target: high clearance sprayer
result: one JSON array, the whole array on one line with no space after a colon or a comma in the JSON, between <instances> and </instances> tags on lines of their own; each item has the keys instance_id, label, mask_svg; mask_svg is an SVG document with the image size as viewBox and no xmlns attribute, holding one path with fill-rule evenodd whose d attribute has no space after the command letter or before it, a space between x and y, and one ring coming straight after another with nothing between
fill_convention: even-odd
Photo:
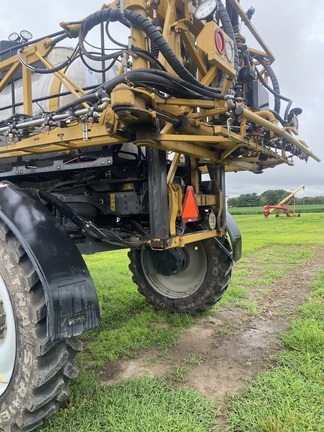
<instances>
[{"instance_id":1,"label":"high clearance sprayer","mask_svg":"<svg viewBox=\"0 0 324 432\"><path fill-rule=\"evenodd\" d=\"M78 374L74 356L82 348L77 336L99 326L100 312L95 288L81 255L127 247L133 280L146 300L159 309L194 314L211 308L222 296L230 282L232 265L241 255L241 234L225 206L225 172L247 170L257 174L281 164L293 165L293 158L319 160L302 140L297 139L300 108L292 107L292 101L280 94L278 81L272 69L273 55L252 24L253 7L245 13L237 0L206 0L201 2L184 0L116 0L80 21L63 22L59 32L31 41L29 32L14 33L0 43L0 411L0 428L7 432L33 430L56 411L69 392L69 381ZM253 34L257 48L249 48L241 30ZM112 37L113 26L120 26L119 34L127 34L124 41Z\"/></svg>"}]
</instances>

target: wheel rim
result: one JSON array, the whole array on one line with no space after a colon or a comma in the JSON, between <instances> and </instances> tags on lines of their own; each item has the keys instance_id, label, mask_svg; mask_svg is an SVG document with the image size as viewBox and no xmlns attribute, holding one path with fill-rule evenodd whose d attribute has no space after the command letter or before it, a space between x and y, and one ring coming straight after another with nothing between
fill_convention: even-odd
<instances>
[{"instance_id":1,"label":"wheel rim","mask_svg":"<svg viewBox=\"0 0 324 432\"><path fill-rule=\"evenodd\" d=\"M168 276L160 274L150 274L146 272L147 267L146 263L145 252L141 253L142 266L146 279L154 289L157 292L166 297L174 299L188 297L198 290L205 278L207 270L207 257L202 242L195 242L185 246L189 259L189 263L184 270L174 275Z\"/></svg>"},{"instance_id":2,"label":"wheel rim","mask_svg":"<svg viewBox=\"0 0 324 432\"><path fill-rule=\"evenodd\" d=\"M14 315L9 295L5 283L0 275L0 341L0 396L6 391L12 376L14 368L16 353L16 336Z\"/></svg>"}]
</instances>

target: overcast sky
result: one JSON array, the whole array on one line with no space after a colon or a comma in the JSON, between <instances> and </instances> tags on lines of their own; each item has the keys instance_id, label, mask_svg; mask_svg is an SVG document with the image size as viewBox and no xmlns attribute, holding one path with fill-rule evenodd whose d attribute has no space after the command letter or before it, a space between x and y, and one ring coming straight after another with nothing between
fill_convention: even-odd
<instances>
[{"instance_id":1,"label":"overcast sky","mask_svg":"<svg viewBox=\"0 0 324 432\"><path fill-rule=\"evenodd\" d=\"M227 195L232 197L245 193L261 193L268 189L283 189L291 191L304 183L306 187L303 196L324 195L324 140L321 126L324 121L322 113L324 102L324 81L323 77L324 59L324 0L241 0L242 7L246 10L253 5L256 11L252 22L276 58L273 68L279 81L281 92L284 96L293 99L293 106L302 108L303 112L299 119L300 139L306 140L311 150L323 161L319 163L311 159L306 163L295 158L295 167L290 167L285 165L270 169L259 175L248 172L240 173L228 173L227 178ZM53 1L23 0L3 1L0 18L0 39L6 39L11 32L19 32L23 29L27 29L37 38L60 30L59 21L75 21L84 17L99 9L104 2L85 2L81 0L57 0ZM241 33L246 36L248 32L243 24ZM252 47L259 48L256 43L249 43ZM74 40L70 44L74 47Z\"/></svg>"}]
</instances>

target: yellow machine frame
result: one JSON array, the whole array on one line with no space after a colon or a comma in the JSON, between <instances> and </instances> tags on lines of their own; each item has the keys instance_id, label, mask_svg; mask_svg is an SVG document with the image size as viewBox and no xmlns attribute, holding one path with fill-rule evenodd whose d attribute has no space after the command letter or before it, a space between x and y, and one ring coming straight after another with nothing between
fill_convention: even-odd
<instances>
[{"instance_id":1,"label":"yellow machine frame","mask_svg":"<svg viewBox=\"0 0 324 432\"><path fill-rule=\"evenodd\" d=\"M212 36L219 26L215 21L204 23L195 18L192 1L164 0L153 2L149 6L146 0L124 0L123 4L119 0L102 6L102 10L120 8L134 11L152 20L154 10L157 14L163 35L178 59L185 63L183 52L187 53L198 80L206 86L219 86L219 71L227 76L221 84L222 99L207 100L202 98L192 99L174 97L164 98L144 87L134 87L128 77L127 62L122 60L119 73L125 77L124 83L117 85L101 106L100 117L95 121L90 121L86 115L81 116L67 127L47 126L38 121L29 125L30 136L19 137L16 129L0 128L2 139L0 150L0 160L54 152L66 154L76 150L101 145L114 145L129 141L129 129L137 129L131 138L135 145L155 148L175 154L168 174L169 216L170 234L173 239L169 247L176 247L200 239L224 235L223 228L192 235L175 236L175 219L181 213L183 193L173 181L180 156L185 155L191 158L192 181L198 205L215 206L218 218L222 214L224 198L221 191L215 195L204 195L199 191L198 172L208 172L208 168L214 166L225 167L225 171L239 171L248 170L256 173L283 163L293 165L292 159L285 149L270 144L281 138L302 153L302 158L320 160L309 149L305 142L295 138L296 130L290 125L282 126L271 111L256 111L246 106L244 100L235 100L229 91L236 73L234 66L215 51ZM25 48L21 53L1 62L0 70L4 75L0 83L0 93L11 81L18 69L22 67L23 91L23 113L31 116L33 95L31 73L21 62L30 65L40 62L47 68L53 68L47 57L56 42L52 39L46 38ZM229 1L263 50L248 49L255 54L261 53L270 65L275 58L236 0ZM62 85L80 101L85 110L89 105L80 99L86 93L66 75L65 70L55 72L51 93L55 94ZM131 26L130 31L131 45L149 51L149 40L142 30ZM132 58L132 70L150 68L145 58L135 56L130 46L125 54L126 60ZM269 132L268 144L264 145L260 136L252 136L247 133L247 127L250 123ZM70 38L78 38L82 25L63 22L61 26ZM177 75L160 52L159 60L169 73ZM59 108L57 97L50 100L50 110L54 112ZM244 37L238 34L235 42L238 48L246 43ZM227 115L227 124L213 123L212 119L217 119ZM144 128L134 128L139 123L146 124ZM266 70L261 71L266 78ZM256 59L253 66L259 65Z\"/></svg>"}]
</instances>

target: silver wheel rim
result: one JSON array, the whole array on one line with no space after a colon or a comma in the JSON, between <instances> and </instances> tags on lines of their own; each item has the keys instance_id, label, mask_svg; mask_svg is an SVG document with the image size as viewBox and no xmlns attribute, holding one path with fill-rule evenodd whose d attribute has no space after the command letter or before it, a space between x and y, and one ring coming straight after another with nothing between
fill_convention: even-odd
<instances>
[{"instance_id":1,"label":"silver wheel rim","mask_svg":"<svg viewBox=\"0 0 324 432\"><path fill-rule=\"evenodd\" d=\"M16 353L16 335L14 315L9 295L5 284L2 277L0 275L0 312L5 314L5 328L1 330L0 337L0 396L6 391L12 376L14 368Z\"/></svg>"},{"instance_id":2,"label":"silver wheel rim","mask_svg":"<svg viewBox=\"0 0 324 432\"><path fill-rule=\"evenodd\" d=\"M147 280L156 292L168 298L175 299L188 297L198 290L206 277L207 267L207 258L205 250L201 242L196 242L187 245L185 247L189 257L189 264L185 270L174 275L169 276L165 276L161 274L149 274L145 272L146 267L145 262L145 253L142 253L142 267L145 273L145 276Z\"/></svg>"}]
</instances>

